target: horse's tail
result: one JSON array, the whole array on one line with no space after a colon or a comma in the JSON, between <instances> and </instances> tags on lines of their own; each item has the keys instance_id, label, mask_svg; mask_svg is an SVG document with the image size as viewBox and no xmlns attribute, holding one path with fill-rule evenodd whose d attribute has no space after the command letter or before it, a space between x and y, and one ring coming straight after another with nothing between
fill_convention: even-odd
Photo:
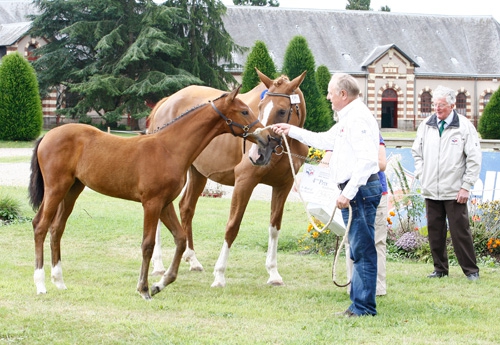
<instances>
[{"instance_id":1,"label":"horse's tail","mask_svg":"<svg viewBox=\"0 0 500 345\"><path fill-rule=\"evenodd\" d=\"M153 128L154 124L155 114L156 116L157 111L161 105L167 101L169 97L164 97L164 98L157 102L156 104L148 116L146 120L147 126L147 134L151 134L149 133L153 132L148 129Z\"/></svg>"},{"instance_id":2,"label":"horse's tail","mask_svg":"<svg viewBox=\"0 0 500 345\"><path fill-rule=\"evenodd\" d=\"M35 211L39 208L42 202L44 195L44 184L43 177L41 172L37 154L39 145L43 137L37 141L34 148L32 157L31 162L31 172L29 185L28 189L29 193L30 204Z\"/></svg>"}]
</instances>

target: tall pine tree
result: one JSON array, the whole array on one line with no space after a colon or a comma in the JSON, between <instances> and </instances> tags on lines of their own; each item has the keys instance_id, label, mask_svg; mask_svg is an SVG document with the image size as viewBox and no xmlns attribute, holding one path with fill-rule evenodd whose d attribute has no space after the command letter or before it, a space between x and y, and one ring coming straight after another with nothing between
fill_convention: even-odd
<instances>
[{"instance_id":1,"label":"tall pine tree","mask_svg":"<svg viewBox=\"0 0 500 345\"><path fill-rule=\"evenodd\" d=\"M226 70L235 67L232 55L232 51L243 52L244 48L237 45L226 31L222 19L227 10L221 1L207 0L168 0L162 5L179 8L186 21L176 22L173 26L173 34L178 37L183 48L182 52L178 58L179 66L200 79L207 85L219 89L227 89L227 85L237 83L232 74Z\"/></svg>"},{"instance_id":2,"label":"tall pine tree","mask_svg":"<svg viewBox=\"0 0 500 345\"><path fill-rule=\"evenodd\" d=\"M255 69L256 68L271 79L275 78L276 74L276 67L270 55L266 45L263 41L257 40L254 45L247 58L242 77L242 85L241 92L244 93L249 91L259 84L260 80Z\"/></svg>"},{"instance_id":3,"label":"tall pine tree","mask_svg":"<svg viewBox=\"0 0 500 345\"><path fill-rule=\"evenodd\" d=\"M321 95L315 77L315 62L314 57L307 43L307 40L302 36L295 36L289 43L285 53L282 72L292 79L300 75L304 70L308 71L300 87L304 95L307 107L307 117L304 128L314 131L327 131L333 124L333 120L330 115L326 98Z\"/></svg>"}]
</instances>

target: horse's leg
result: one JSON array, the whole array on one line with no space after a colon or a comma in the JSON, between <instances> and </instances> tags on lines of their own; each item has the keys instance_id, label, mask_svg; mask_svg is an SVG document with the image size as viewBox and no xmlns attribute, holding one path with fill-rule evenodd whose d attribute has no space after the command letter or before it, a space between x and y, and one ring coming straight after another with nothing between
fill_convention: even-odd
<instances>
[{"instance_id":1,"label":"horse's leg","mask_svg":"<svg viewBox=\"0 0 500 345\"><path fill-rule=\"evenodd\" d=\"M179 204L179 210L182 224L187 236L187 247L183 255L183 259L190 264L190 271L203 271L203 267L196 257L194 249L192 230L192 222L195 212L197 202L207 182L207 178L203 175L192 165L189 170L189 176L187 185Z\"/></svg>"},{"instance_id":2,"label":"horse's leg","mask_svg":"<svg viewBox=\"0 0 500 345\"><path fill-rule=\"evenodd\" d=\"M138 282L137 286L137 290L142 297L146 300L150 300L151 296L149 292L148 274L155 243L156 232L158 220L160 218L161 202L157 200L148 200L143 202L144 215L143 226L143 238L141 247L142 251L142 263Z\"/></svg>"},{"instance_id":3,"label":"horse's leg","mask_svg":"<svg viewBox=\"0 0 500 345\"><path fill-rule=\"evenodd\" d=\"M236 182L234 187L229 218L226 226L225 239L218 259L215 265L213 273L215 277L211 287L225 287L226 283L224 274L227 266L227 263L231 246L238 234L242 219L253 190L257 184L256 180L245 179L246 184Z\"/></svg>"},{"instance_id":4,"label":"horse's leg","mask_svg":"<svg viewBox=\"0 0 500 345\"><path fill-rule=\"evenodd\" d=\"M168 285L172 283L176 280L180 263L182 259L182 255L186 248L186 235L177 217L173 204L169 203L162 211L160 218L161 220L170 231L174 238L174 242L176 247L173 259L168 269L158 283L154 284L151 289L151 294L154 295L158 293Z\"/></svg>"},{"instance_id":5,"label":"horse's leg","mask_svg":"<svg viewBox=\"0 0 500 345\"><path fill-rule=\"evenodd\" d=\"M52 221L57 211L59 203L63 200L64 195L66 194L66 189L62 188L58 188L57 190L51 189L46 189L45 191L43 200L39 209L32 222L34 232L35 252L35 263L34 280L37 290L37 294L44 294L47 292L45 284L44 259L44 242L48 231L51 226Z\"/></svg>"},{"instance_id":6,"label":"horse's leg","mask_svg":"<svg viewBox=\"0 0 500 345\"><path fill-rule=\"evenodd\" d=\"M159 220L157 226L156 233L155 244L152 257L153 266L153 270L152 275L155 276L160 276L164 274L166 270L163 264L162 258L161 245L161 228L162 224L161 220Z\"/></svg>"},{"instance_id":7,"label":"horse's leg","mask_svg":"<svg viewBox=\"0 0 500 345\"><path fill-rule=\"evenodd\" d=\"M268 249L266 257L266 268L269 274L268 284L276 286L284 285L283 280L278 271L277 260L277 254L279 231L280 231L284 207L288 195L291 188L291 186L281 186L279 187L273 187L271 206L271 212L269 230L269 234Z\"/></svg>"},{"instance_id":8,"label":"horse's leg","mask_svg":"<svg viewBox=\"0 0 500 345\"><path fill-rule=\"evenodd\" d=\"M77 198L84 189L84 185L79 182L76 182L66 195L63 201L59 204L58 209L50 227L51 239L51 257L52 261L51 274L51 281L55 284L58 289L66 289L66 285L64 284L62 272L61 257L60 244L61 238L64 232L67 220L71 213Z\"/></svg>"}]
</instances>

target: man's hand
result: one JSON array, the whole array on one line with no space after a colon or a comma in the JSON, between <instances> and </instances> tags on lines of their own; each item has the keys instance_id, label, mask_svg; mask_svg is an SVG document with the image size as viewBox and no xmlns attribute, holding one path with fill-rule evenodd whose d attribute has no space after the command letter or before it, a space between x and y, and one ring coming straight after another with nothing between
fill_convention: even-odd
<instances>
[{"instance_id":1,"label":"man's hand","mask_svg":"<svg viewBox=\"0 0 500 345\"><path fill-rule=\"evenodd\" d=\"M279 135L283 134L288 135L291 125L284 123L278 123L273 125L272 124L271 128L273 131Z\"/></svg>"},{"instance_id":2,"label":"man's hand","mask_svg":"<svg viewBox=\"0 0 500 345\"><path fill-rule=\"evenodd\" d=\"M338 198L337 201L337 208L340 209L348 208L350 201L350 200L345 197L345 196L341 194Z\"/></svg>"},{"instance_id":3,"label":"man's hand","mask_svg":"<svg viewBox=\"0 0 500 345\"><path fill-rule=\"evenodd\" d=\"M469 191L466 190L462 188L463 189L460 189L457 195L456 199L457 203L463 204L468 202L469 196Z\"/></svg>"}]
</instances>

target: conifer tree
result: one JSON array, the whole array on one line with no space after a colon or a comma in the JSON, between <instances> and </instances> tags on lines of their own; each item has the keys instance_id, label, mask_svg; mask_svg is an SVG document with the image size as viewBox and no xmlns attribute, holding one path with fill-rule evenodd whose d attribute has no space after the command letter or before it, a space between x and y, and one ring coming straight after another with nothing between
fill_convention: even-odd
<instances>
[{"instance_id":1,"label":"conifer tree","mask_svg":"<svg viewBox=\"0 0 500 345\"><path fill-rule=\"evenodd\" d=\"M255 69L256 68L271 79L274 79L276 75L276 67L268 51L267 47L263 41L257 40L254 45L247 58L242 77L242 84L241 93L245 93L249 91L259 84L260 80Z\"/></svg>"},{"instance_id":2,"label":"conifer tree","mask_svg":"<svg viewBox=\"0 0 500 345\"><path fill-rule=\"evenodd\" d=\"M494 92L484 110L484 111L479 120L478 127L478 131L480 134L482 139L500 139L500 88L495 92Z\"/></svg>"},{"instance_id":3,"label":"conifer tree","mask_svg":"<svg viewBox=\"0 0 500 345\"><path fill-rule=\"evenodd\" d=\"M345 9L348 10L364 10L368 11L371 10L370 7L370 0L348 0Z\"/></svg>"},{"instance_id":4,"label":"conifer tree","mask_svg":"<svg viewBox=\"0 0 500 345\"><path fill-rule=\"evenodd\" d=\"M262 6L279 7L280 3L276 0L233 0L233 4L239 6L237 5L244 6Z\"/></svg>"},{"instance_id":5,"label":"conifer tree","mask_svg":"<svg viewBox=\"0 0 500 345\"><path fill-rule=\"evenodd\" d=\"M11 140L30 141L36 139L41 133L43 122L43 118L42 107L36 75L33 67L17 52L3 57L0 67L0 140Z\"/></svg>"},{"instance_id":6,"label":"conifer tree","mask_svg":"<svg viewBox=\"0 0 500 345\"><path fill-rule=\"evenodd\" d=\"M44 37L50 40L48 44L34 51L39 58L33 64L38 73L40 88L44 91L61 84L67 87L66 91L76 95L76 105L71 108L57 110L64 115L85 117L89 111L95 110L107 124L112 124L127 113L138 119L149 114L150 109L145 105L145 101L156 101L188 85L203 83L180 66L184 51L179 37L172 29L176 23L187 22L181 9L157 5L151 0L130 1L126 0L81 0L77 1L55 0L34 0L35 4L42 10L41 14L32 16L33 26L30 34L34 37Z\"/></svg>"},{"instance_id":7,"label":"conifer tree","mask_svg":"<svg viewBox=\"0 0 500 345\"><path fill-rule=\"evenodd\" d=\"M326 99L326 98L328 94L328 85L331 79L331 74L328 69L329 68L325 65L321 65L317 68L316 73L316 79L318 86L321 95ZM333 119L333 111L331 107L329 105L328 110L329 117ZM327 101L327 104L330 105L329 101Z\"/></svg>"},{"instance_id":8,"label":"conifer tree","mask_svg":"<svg viewBox=\"0 0 500 345\"><path fill-rule=\"evenodd\" d=\"M163 5L180 9L183 16L186 20L173 23L173 35L180 38L180 42L183 49L179 57L179 67L189 72L203 81L205 85L220 89L227 89L227 85L237 83L231 73L227 71L235 66L231 52L243 52L244 48L237 45L225 29L222 19L227 10L221 1L205 0L166 0Z\"/></svg>"},{"instance_id":9,"label":"conifer tree","mask_svg":"<svg viewBox=\"0 0 500 345\"><path fill-rule=\"evenodd\" d=\"M315 62L314 57L307 43L306 39L302 36L295 36L289 43L285 53L282 71L282 73L288 76L291 80L300 75L304 70L308 71L300 87L305 99L307 108L307 117L304 128L314 131L324 131L329 129L333 124L333 120L329 114L327 101L325 97L321 95L316 81L315 72Z\"/></svg>"}]
</instances>

